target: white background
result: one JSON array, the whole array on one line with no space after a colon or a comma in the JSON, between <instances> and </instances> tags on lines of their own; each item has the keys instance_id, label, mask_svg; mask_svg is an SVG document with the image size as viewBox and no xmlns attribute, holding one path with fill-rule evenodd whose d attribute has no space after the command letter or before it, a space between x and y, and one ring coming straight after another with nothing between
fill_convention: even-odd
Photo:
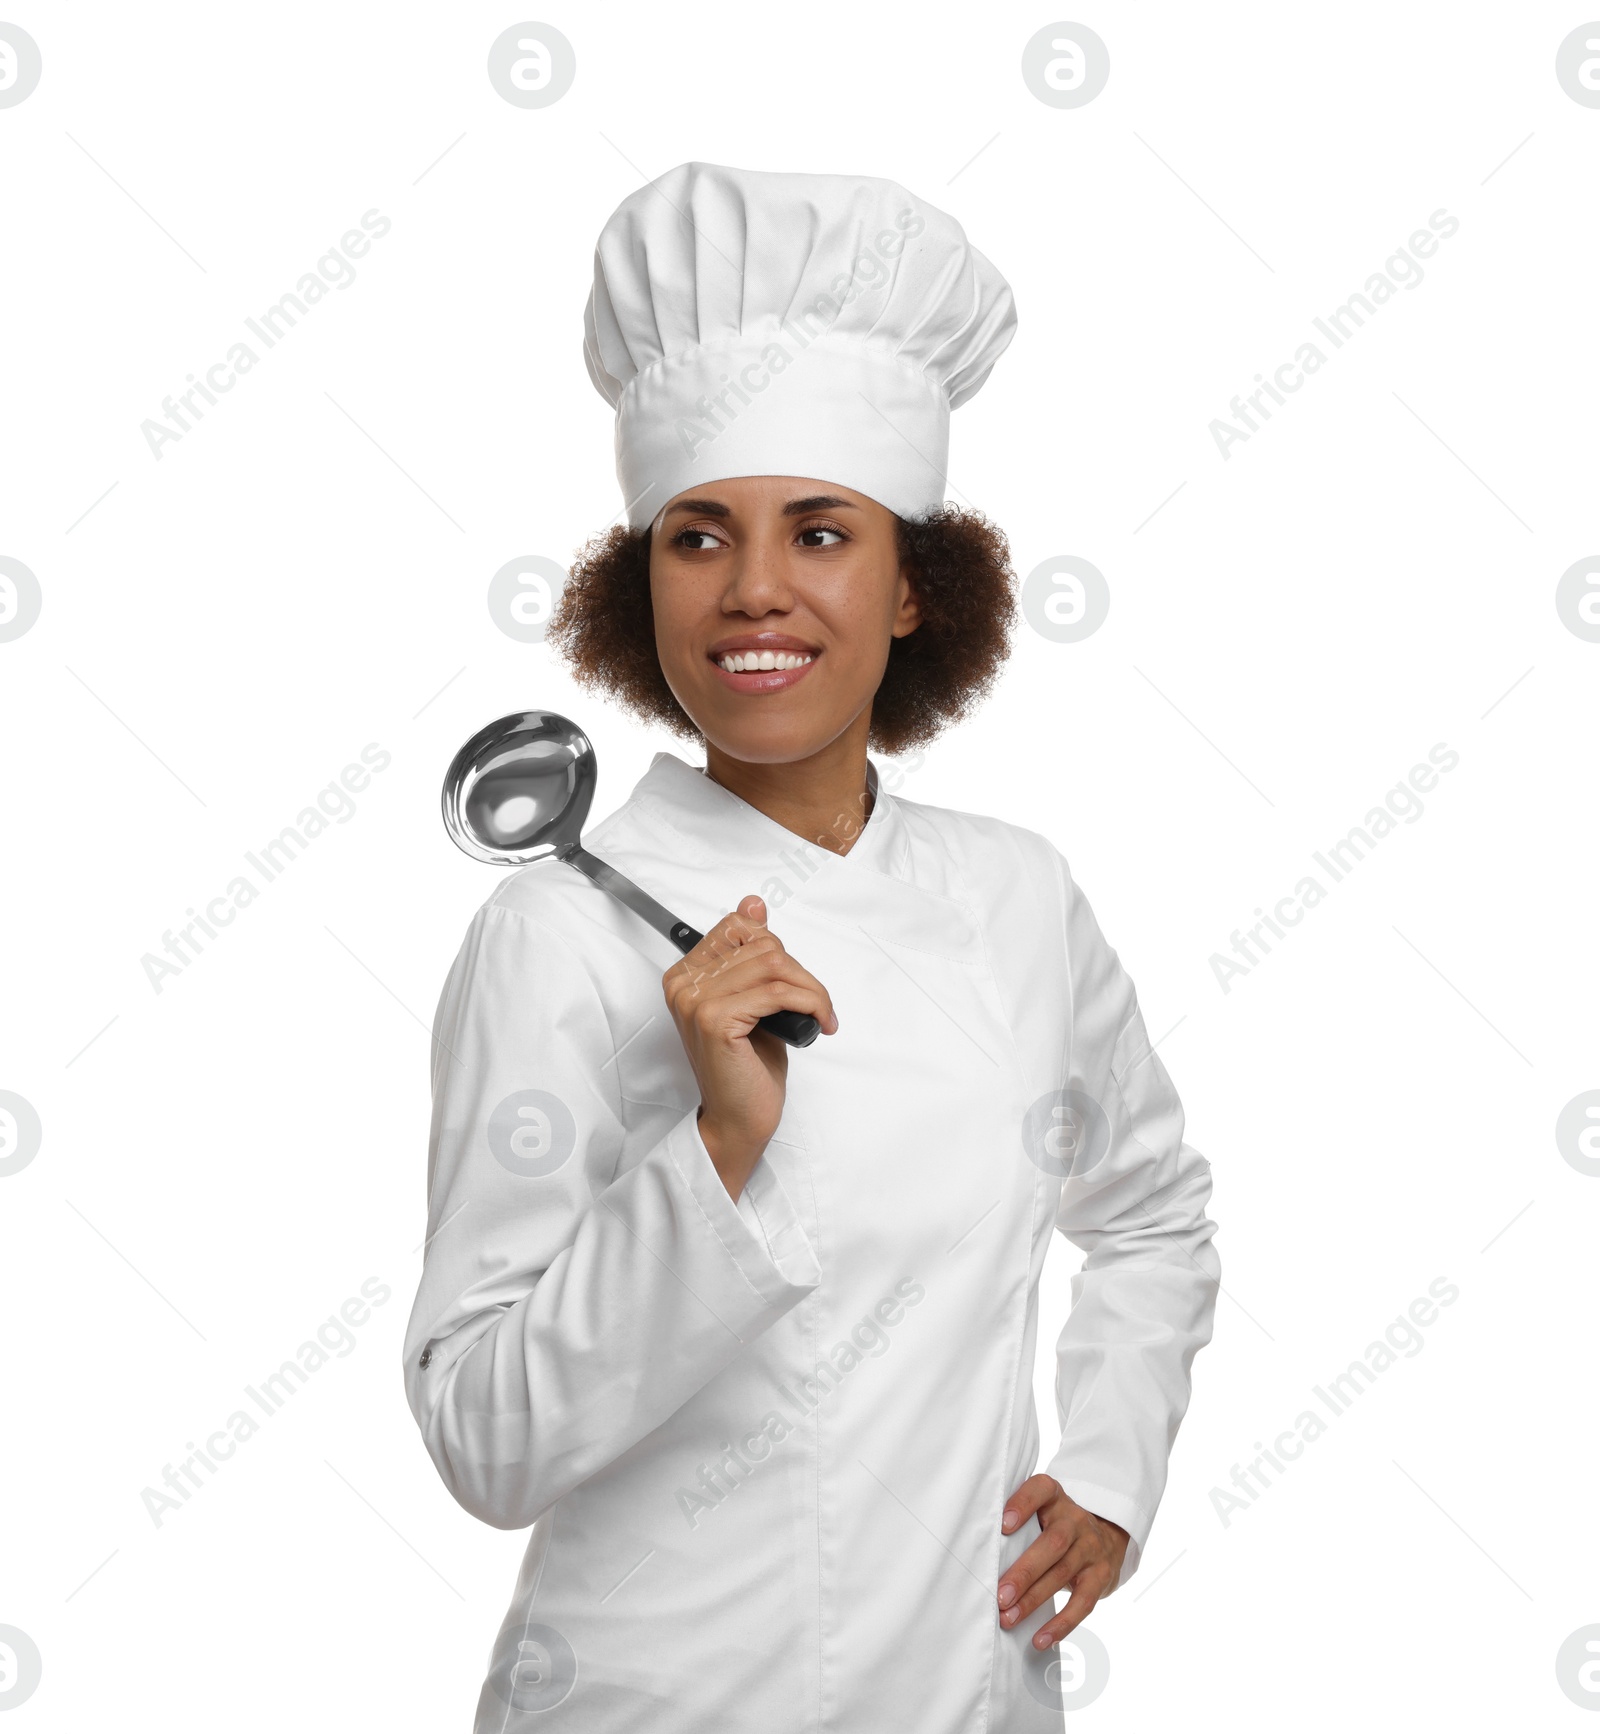
<instances>
[{"instance_id":1,"label":"white background","mask_svg":"<svg viewBox=\"0 0 1600 1734\"><path fill-rule=\"evenodd\" d=\"M1018 571L1073 553L1107 575L1110 618L1078 645L1021 630L1002 688L900 785L906 797L1028 823L1060 845L1129 970L1214 1177L1225 1290L1142 1571L1092 1617L1112 1656L1111 1686L1075 1720L1092 1727L1581 1727L1554 1673L1561 1641L1600 1616L1594 1488L1597 1181L1561 1160L1556 1115L1599 1081L1593 920L1598 646L1562 625L1555 582L1596 547L1597 111L1563 93L1554 56L1588 13L1552 3L1202 7L1147 2L1070 11L1108 43L1111 80L1085 108L1047 108L1022 83L1022 45L1062 13L1014 5L561 7L31 5L6 12L42 49L38 90L0 115L4 330L1 552L28 565L44 592L38 625L0 650L5 830L0 1079L42 1118L40 1155L0 1185L0 1299L7 1325L0 1617L39 1645L44 1682L6 1728L466 1729L524 1541L473 1522L439 1483L404 1402L398 1354L424 1230L428 1021L465 924L496 881L446 841L437 786L455 746L492 716L538 704L579 716L599 747L602 817L672 741L575 690L545 646L515 643L488 615L488 579L515 555L569 556L618 511L607 409L584 375L580 328L595 233L625 194L682 160L889 176L954 214L1015 286L1019 336L953 428L952 490L1009 532ZM358 270L159 460L139 430L373 207L393 222ZM140 1495L374 1275L392 1292L339 1356L159 1528ZM1207 427L1442 208L1460 230L1257 434L1222 458ZM327 832L159 994L140 963L373 741L393 760ZM1460 763L1261 965L1222 991L1210 962L1440 742ZM1224 1525L1211 1496L1439 1276L1460 1296L1282 1478ZM488 82L489 42L528 16L557 25L577 51L576 83L548 109L513 108ZM1047 1273L1038 1386L1047 1453L1055 1435L1050 1356L1076 1254L1060 1243Z\"/></svg>"}]
</instances>

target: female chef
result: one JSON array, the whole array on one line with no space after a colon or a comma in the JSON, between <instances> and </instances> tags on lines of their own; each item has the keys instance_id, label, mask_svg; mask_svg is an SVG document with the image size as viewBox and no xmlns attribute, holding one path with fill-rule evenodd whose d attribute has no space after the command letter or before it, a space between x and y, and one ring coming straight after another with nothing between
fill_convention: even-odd
<instances>
[{"instance_id":1,"label":"female chef","mask_svg":"<svg viewBox=\"0 0 1600 1734\"><path fill-rule=\"evenodd\" d=\"M539 1727L607 1734L1026 1733L1062 1727L1058 1641L1136 1569L1162 1492L1196 1353L1210 1338L1218 1275L1207 1161L1184 1141L1181 1104L1147 1037L1133 988L1060 854L1039 832L894 796L866 755L927 741L988 686L1004 655L1013 611L1006 543L983 518L944 506L949 411L979 390L1016 325L1010 288L951 218L885 180L749 172L691 162L632 194L604 225L585 325L588 371L613 407L626 521L580 555L551 634L580 677L704 747L704 768L666 751L585 844L707 935L686 957L570 866L550 859L508 876L472 921L440 999L435 1028L427 1254L404 1346L406 1393L432 1459L454 1498L485 1523L533 1531L479 1700L474 1734ZM1040 1272L1056 1228L1086 1254L1056 1351L1059 1442L1041 1471L1033 1385ZM793 1053L755 1024L778 1008L813 1014L823 1034Z\"/></svg>"}]
</instances>

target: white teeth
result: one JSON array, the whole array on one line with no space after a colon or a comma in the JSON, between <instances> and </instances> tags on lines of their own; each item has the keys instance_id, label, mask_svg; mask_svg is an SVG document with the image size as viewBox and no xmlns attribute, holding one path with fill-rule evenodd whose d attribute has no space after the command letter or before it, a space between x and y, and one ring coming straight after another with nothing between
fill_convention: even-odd
<instances>
[{"instance_id":1,"label":"white teeth","mask_svg":"<svg viewBox=\"0 0 1600 1734\"><path fill-rule=\"evenodd\" d=\"M813 654L769 651L752 651L744 653L725 653L718 664L727 672L743 672L757 670L785 670L803 666L813 660Z\"/></svg>"}]
</instances>

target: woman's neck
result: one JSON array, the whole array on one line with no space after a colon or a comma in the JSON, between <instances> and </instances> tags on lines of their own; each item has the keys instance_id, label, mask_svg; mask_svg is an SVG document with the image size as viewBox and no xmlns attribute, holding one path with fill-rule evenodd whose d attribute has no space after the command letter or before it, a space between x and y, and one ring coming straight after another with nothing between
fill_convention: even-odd
<instances>
[{"instance_id":1,"label":"woman's neck","mask_svg":"<svg viewBox=\"0 0 1600 1734\"><path fill-rule=\"evenodd\" d=\"M838 855L848 854L872 811L873 797L867 785L867 739L871 713L866 715L816 754L796 761L770 763L743 761L706 742L707 776L789 831Z\"/></svg>"}]
</instances>

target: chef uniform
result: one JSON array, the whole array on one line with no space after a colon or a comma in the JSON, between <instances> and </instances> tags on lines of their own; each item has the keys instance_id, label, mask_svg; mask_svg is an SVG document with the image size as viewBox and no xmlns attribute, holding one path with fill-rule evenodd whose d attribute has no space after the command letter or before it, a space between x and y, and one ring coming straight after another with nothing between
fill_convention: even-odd
<instances>
[{"instance_id":1,"label":"chef uniform","mask_svg":"<svg viewBox=\"0 0 1600 1734\"><path fill-rule=\"evenodd\" d=\"M784 945L831 993L840 1028L790 1056L782 1121L735 1203L697 1133L698 1087L661 991L673 946L569 865L549 859L508 875L472 920L436 1012L426 1260L404 1344L406 1393L432 1459L454 1498L483 1522L532 1534L479 1699L474 1734L565 1728L595 1734L1038 1734L1063 1727L1056 1651L1031 1647L1054 1602L1002 1629L996 1579L1040 1533L1035 1518L1002 1536L1003 1501L1041 1467L1081 1505L1129 1531L1122 1583L1138 1568L1188 1398L1192 1357L1210 1339L1218 1277L1207 1161L1185 1142L1182 1107L1147 1035L1131 983L1054 844L1027 828L894 795L869 761L870 812L845 855L806 842L672 752L659 752L626 801L584 843L703 932L755 891ZM981 385L1015 322L1007 287L952 220L888 182L686 165L627 199L603 232L587 321L590 373L618 408L618 472L636 525L693 482L762 473L831 479L911 515L942 500L948 408ZM1041 1268L1057 1228L1086 1255L1057 1347L1058 1444L1043 1464L1032 1388ZM824 302L805 345L800 311Z\"/></svg>"}]
</instances>

